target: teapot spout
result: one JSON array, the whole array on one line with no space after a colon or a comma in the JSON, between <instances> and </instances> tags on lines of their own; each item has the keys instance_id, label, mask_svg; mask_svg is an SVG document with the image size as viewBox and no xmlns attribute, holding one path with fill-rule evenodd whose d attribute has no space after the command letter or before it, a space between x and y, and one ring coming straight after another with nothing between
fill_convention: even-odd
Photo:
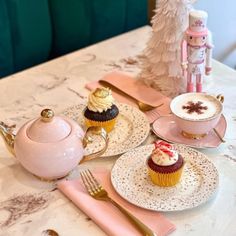
<instances>
[{"instance_id":1,"label":"teapot spout","mask_svg":"<svg viewBox=\"0 0 236 236\"><path fill-rule=\"evenodd\" d=\"M2 136L9 151L14 155L15 155L14 150L14 146L15 134L12 133L14 127L15 129L15 125L9 126L5 124L6 123L0 121L0 133Z\"/></svg>"}]
</instances>

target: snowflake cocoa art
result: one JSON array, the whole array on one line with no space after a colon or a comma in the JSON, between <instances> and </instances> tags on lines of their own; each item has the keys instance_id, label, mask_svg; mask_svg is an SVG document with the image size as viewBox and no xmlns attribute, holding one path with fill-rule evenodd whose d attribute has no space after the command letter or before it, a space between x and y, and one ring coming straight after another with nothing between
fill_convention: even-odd
<instances>
[{"instance_id":1,"label":"snowflake cocoa art","mask_svg":"<svg viewBox=\"0 0 236 236\"><path fill-rule=\"evenodd\" d=\"M181 107L185 110L187 110L187 113L190 114L194 113L195 111L199 116L199 114L203 114L205 109L206 110L209 108L206 106L201 105L204 103L200 101L197 101L195 104L193 101L189 101L187 104L189 105L185 105Z\"/></svg>"}]
</instances>

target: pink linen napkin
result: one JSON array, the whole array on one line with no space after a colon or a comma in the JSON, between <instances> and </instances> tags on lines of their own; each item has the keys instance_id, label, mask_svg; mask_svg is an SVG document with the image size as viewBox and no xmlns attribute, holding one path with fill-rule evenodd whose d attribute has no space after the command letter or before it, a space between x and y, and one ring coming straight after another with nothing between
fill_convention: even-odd
<instances>
[{"instance_id":1,"label":"pink linen napkin","mask_svg":"<svg viewBox=\"0 0 236 236\"><path fill-rule=\"evenodd\" d=\"M114 236L119 236L123 235L128 236L136 236L141 235L136 229L122 213L114 206L108 202L96 200L89 196L82 183L80 179L74 180L65 180L58 182L58 189L62 192L77 206L97 224L107 235ZM157 212L146 210L129 203L118 195L113 188L110 181L110 171L95 171L93 172L103 186L108 192L111 197L120 204L124 207L149 227L159 236L169 235L168 234L175 230L175 226L168 220L164 216Z\"/></svg>"},{"instance_id":2,"label":"pink linen napkin","mask_svg":"<svg viewBox=\"0 0 236 236\"><path fill-rule=\"evenodd\" d=\"M106 75L101 79L98 81L103 81L108 83L120 89L125 92L125 93L130 95L140 101L148 104L154 106L158 106L166 97L161 93L152 88L147 86L142 82L140 80L134 79L128 75L120 72L112 72Z\"/></svg>"},{"instance_id":3,"label":"pink linen napkin","mask_svg":"<svg viewBox=\"0 0 236 236\"><path fill-rule=\"evenodd\" d=\"M170 113L169 104L171 99L163 95L159 92L153 89L134 79L130 76L123 73L117 72L111 72L98 81L88 83L85 87L90 90L93 90L98 87L103 86L98 82L106 82L130 95L135 98L141 101L149 104L155 106L163 103L162 106L154 109L145 113L151 124L155 120L160 116L168 115ZM117 91L112 91L113 95L115 99L119 102L128 104L133 106L138 107L134 100L127 96L123 95Z\"/></svg>"}]
</instances>

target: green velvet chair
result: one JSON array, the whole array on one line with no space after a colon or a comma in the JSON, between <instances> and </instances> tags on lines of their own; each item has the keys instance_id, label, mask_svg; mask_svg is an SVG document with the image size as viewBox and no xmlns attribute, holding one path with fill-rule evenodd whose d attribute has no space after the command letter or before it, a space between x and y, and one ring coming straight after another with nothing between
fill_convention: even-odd
<instances>
[{"instance_id":1,"label":"green velvet chair","mask_svg":"<svg viewBox=\"0 0 236 236\"><path fill-rule=\"evenodd\" d=\"M0 78L38 64L67 53L119 34L144 25L148 22L147 18L148 6L147 0L0 0Z\"/></svg>"}]
</instances>

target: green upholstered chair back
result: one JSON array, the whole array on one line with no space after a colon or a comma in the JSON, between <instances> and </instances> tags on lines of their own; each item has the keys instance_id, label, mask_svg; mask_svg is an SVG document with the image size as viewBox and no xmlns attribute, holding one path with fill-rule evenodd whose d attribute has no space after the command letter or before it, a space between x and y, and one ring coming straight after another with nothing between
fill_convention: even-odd
<instances>
[{"instance_id":1,"label":"green upholstered chair back","mask_svg":"<svg viewBox=\"0 0 236 236\"><path fill-rule=\"evenodd\" d=\"M0 77L2 77L46 61L50 59L92 44L102 40L141 26L147 24L147 0L53 0L0 0Z\"/></svg>"}]
</instances>

